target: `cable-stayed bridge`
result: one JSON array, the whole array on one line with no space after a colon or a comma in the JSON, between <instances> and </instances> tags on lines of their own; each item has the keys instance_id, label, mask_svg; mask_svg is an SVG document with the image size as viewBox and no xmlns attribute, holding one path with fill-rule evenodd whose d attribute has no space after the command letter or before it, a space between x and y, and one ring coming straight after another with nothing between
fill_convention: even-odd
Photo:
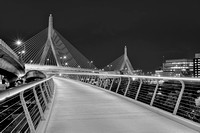
<instances>
[{"instance_id":1,"label":"cable-stayed bridge","mask_svg":"<svg viewBox=\"0 0 200 133\"><path fill-rule=\"evenodd\" d=\"M97 69L95 65L84 56L68 41L57 31L53 28L53 19L52 15L50 15L49 20L49 24L48 28L45 29L40 32L25 42L20 46L13 50L17 52L23 49L25 52L23 56L22 57L24 61L24 62L29 65L26 65L27 69L34 69L34 67L41 66L49 66L48 68L50 68L50 66L57 66L55 67L59 68L63 69L63 67L67 68L80 69ZM56 68L54 67L53 67L54 70Z\"/></svg>"},{"instance_id":2,"label":"cable-stayed bridge","mask_svg":"<svg viewBox=\"0 0 200 133\"><path fill-rule=\"evenodd\" d=\"M56 133L54 132L91 133L131 133L135 132L142 133L184 133L196 133L200 132L200 110L199 105L200 79L194 78L157 77L149 76L142 76L136 75L127 55L127 48L125 47L123 55L111 63L104 67L104 71L100 70L89 60L85 57L63 37L53 28L53 19L50 14L48 27L31 38L22 45L13 50L24 60L25 64L26 70L40 70L48 74L63 74L25 84L8 90L4 90L0 92L0 133L15 133L20 132L25 133L29 132L34 133L39 132ZM117 71L121 73L114 73Z\"/></svg>"},{"instance_id":3,"label":"cable-stayed bridge","mask_svg":"<svg viewBox=\"0 0 200 133\"><path fill-rule=\"evenodd\" d=\"M20 46L15 48L14 51L21 54L23 59L26 64L26 68L27 70L34 69L40 69L44 70L43 67L48 66L48 69L52 68L50 66L55 70L55 68L63 70L63 68L65 69L87 71L97 71L97 68L92 61L88 59L83 55L68 41L57 31L53 28L53 18L50 14L49 19L48 28L45 29L40 32L25 42ZM109 71L117 71L122 70L126 67L130 74L132 74L133 68L129 60L127 54L127 50L125 46L125 48L124 55L123 55L112 64L112 69L106 70ZM22 54L21 50L26 51ZM55 66L57 67L52 67Z\"/></svg>"}]
</instances>

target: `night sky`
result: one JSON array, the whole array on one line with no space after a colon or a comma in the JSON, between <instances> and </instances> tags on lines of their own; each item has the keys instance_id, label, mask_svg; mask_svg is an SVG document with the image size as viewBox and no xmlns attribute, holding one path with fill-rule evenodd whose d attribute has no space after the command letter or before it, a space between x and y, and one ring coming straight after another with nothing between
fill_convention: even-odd
<instances>
[{"instance_id":1,"label":"night sky","mask_svg":"<svg viewBox=\"0 0 200 133\"><path fill-rule=\"evenodd\" d=\"M139 0L132 0L128 1L122 0L72 0L53 1L39 0L1 0L0 13L0 38L7 42L10 45L14 45L13 42L16 38L20 38L26 40L44 29L48 26L48 19L50 12L53 16L54 20L54 28L60 33L69 41L84 55L90 60L93 60L95 65L100 68L105 66L110 63L123 54L125 45L128 47L128 56L132 64L134 69L141 69L144 71L152 71L159 68L161 66L163 59L168 59L193 58L195 53L200 52L200 5L198 1L180 0L167 1Z\"/></svg>"}]
</instances>

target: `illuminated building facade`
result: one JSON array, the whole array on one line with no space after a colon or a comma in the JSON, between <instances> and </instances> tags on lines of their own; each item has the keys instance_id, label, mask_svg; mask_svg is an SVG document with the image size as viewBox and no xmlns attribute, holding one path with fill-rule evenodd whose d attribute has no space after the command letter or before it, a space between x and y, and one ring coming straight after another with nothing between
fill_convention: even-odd
<instances>
[{"instance_id":1,"label":"illuminated building facade","mask_svg":"<svg viewBox=\"0 0 200 133\"><path fill-rule=\"evenodd\" d=\"M191 59L174 59L172 60L166 60L165 64L164 62L163 65L163 72L168 73L169 76L183 77L187 76L185 77L189 77L193 76L193 60Z\"/></svg>"},{"instance_id":2,"label":"illuminated building facade","mask_svg":"<svg viewBox=\"0 0 200 133\"><path fill-rule=\"evenodd\" d=\"M193 71L194 69L193 73L194 77L200 77L200 53L196 54L195 53L195 58L193 60Z\"/></svg>"}]
</instances>

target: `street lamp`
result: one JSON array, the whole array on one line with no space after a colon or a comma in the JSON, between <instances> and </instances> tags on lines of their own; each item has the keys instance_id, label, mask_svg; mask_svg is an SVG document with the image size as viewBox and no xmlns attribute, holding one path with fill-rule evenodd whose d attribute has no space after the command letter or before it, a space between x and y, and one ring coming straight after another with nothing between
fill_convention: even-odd
<instances>
[{"instance_id":1,"label":"street lamp","mask_svg":"<svg viewBox=\"0 0 200 133\"><path fill-rule=\"evenodd\" d=\"M18 40L15 41L15 44L19 46L22 44L22 41L18 39Z\"/></svg>"},{"instance_id":2,"label":"street lamp","mask_svg":"<svg viewBox=\"0 0 200 133\"><path fill-rule=\"evenodd\" d=\"M20 54L21 59L22 58L22 54L25 54L25 44L23 44L23 41L19 39L18 38L15 42L15 44L19 47L23 45L23 50L17 53Z\"/></svg>"}]
</instances>

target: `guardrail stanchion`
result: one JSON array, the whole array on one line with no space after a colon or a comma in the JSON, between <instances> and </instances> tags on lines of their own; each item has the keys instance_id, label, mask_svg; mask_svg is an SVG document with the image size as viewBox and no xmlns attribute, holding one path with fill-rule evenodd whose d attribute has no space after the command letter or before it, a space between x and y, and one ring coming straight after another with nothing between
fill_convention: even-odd
<instances>
[{"instance_id":1,"label":"guardrail stanchion","mask_svg":"<svg viewBox=\"0 0 200 133\"><path fill-rule=\"evenodd\" d=\"M89 83L90 79L90 74L89 76L88 74L86 83Z\"/></svg>"},{"instance_id":2,"label":"guardrail stanchion","mask_svg":"<svg viewBox=\"0 0 200 133\"><path fill-rule=\"evenodd\" d=\"M101 88L103 81L103 79L101 77L100 82L99 88L100 86Z\"/></svg>"},{"instance_id":3,"label":"guardrail stanchion","mask_svg":"<svg viewBox=\"0 0 200 133\"><path fill-rule=\"evenodd\" d=\"M48 101L51 102L51 97L50 92L49 92L47 87L44 81L43 84L43 85L48 98Z\"/></svg>"},{"instance_id":4,"label":"guardrail stanchion","mask_svg":"<svg viewBox=\"0 0 200 133\"><path fill-rule=\"evenodd\" d=\"M124 96L126 96L127 92L128 91L131 79L129 77L128 79L128 83L124 93Z\"/></svg>"},{"instance_id":5,"label":"guardrail stanchion","mask_svg":"<svg viewBox=\"0 0 200 133\"><path fill-rule=\"evenodd\" d=\"M156 95L157 89L158 91L159 83L157 79L157 83L151 100L150 106L152 106Z\"/></svg>"},{"instance_id":6,"label":"guardrail stanchion","mask_svg":"<svg viewBox=\"0 0 200 133\"><path fill-rule=\"evenodd\" d=\"M105 89L107 85L107 81L108 82L106 77L105 81L103 89L104 88Z\"/></svg>"},{"instance_id":7,"label":"guardrail stanchion","mask_svg":"<svg viewBox=\"0 0 200 133\"><path fill-rule=\"evenodd\" d=\"M117 87L116 92L117 93L121 84L121 76Z\"/></svg>"},{"instance_id":8,"label":"guardrail stanchion","mask_svg":"<svg viewBox=\"0 0 200 133\"><path fill-rule=\"evenodd\" d=\"M23 90L20 94L20 98L23 109L25 113L25 116L27 120L30 130L31 133L36 133L35 128L32 121L31 117L26 104L23 94L24 94L24 92Z\"/></svg>"},{"instance_id":9,"label":"guardrail stanchion","mask_svg":"<svg viewBox=\"0 0 200 133\"><path fill-rule=\"evenodd\" d=\"M142 79L140 79L140 84L137 91L136 95L135 100L137 100L139 94L142 84Z\"/></svg>"},{"instance_id":10,"label":"guardrail stanchion","mask_svg":"<svg viewBox=\"0 0 200 133\"><path fill-rule=\"evenodd\" d=\"M110 86L109 91L111 91L113 83L114 83L115 78L113 78L113 79Z\"/></svg>"},{"instance_id":11,"label":"guardrail stanchion","mask_svg":"<svg viewBox=\"0 0 200 133\"><path fill-rule=\"evenodd\" d=\"M49 84L47 80L45 83L44 81L44 84L46 87L49 93L50 98L52 98L53 94L53 93Z\"/></svg>"},{"instance_id":12,"label":"guardrail stanchion","mask_svg":"<svg viewBox=\"0 0 200 133\"><path fill-rule=\"evenodd\" d=\"M33 87L33 91L36 101L36 103L38 107L41 118L41 120L45 120L43 111L41 105L39 101L39 99L36 92L35 86Z\"/></svg>"},{"instance_id":13,"label":"guardrail stanchion","mask_svg":"<svg viewBox=\"0 0 200 133\"><path fill-rule=\"evenodd\" d=\"M42 95L43 99L47 109L49 109L46 97L45 96L43 89L41 84L39 85Z\"/></svg>"},{"instance_id":14,"label":"guardrail stanchion","mask_svg":"<svg viewBox=\"0 0 200 133\"><path fill-rule=\"evenodd\" d=\"M179 107L182 96L185 88L185 83L181 80L178 81L182 84L180 85L182 85L181 90L178 97L174 110L173 113L175 116L178 110L178 106Z\"/></svg>"}]
</instances>

